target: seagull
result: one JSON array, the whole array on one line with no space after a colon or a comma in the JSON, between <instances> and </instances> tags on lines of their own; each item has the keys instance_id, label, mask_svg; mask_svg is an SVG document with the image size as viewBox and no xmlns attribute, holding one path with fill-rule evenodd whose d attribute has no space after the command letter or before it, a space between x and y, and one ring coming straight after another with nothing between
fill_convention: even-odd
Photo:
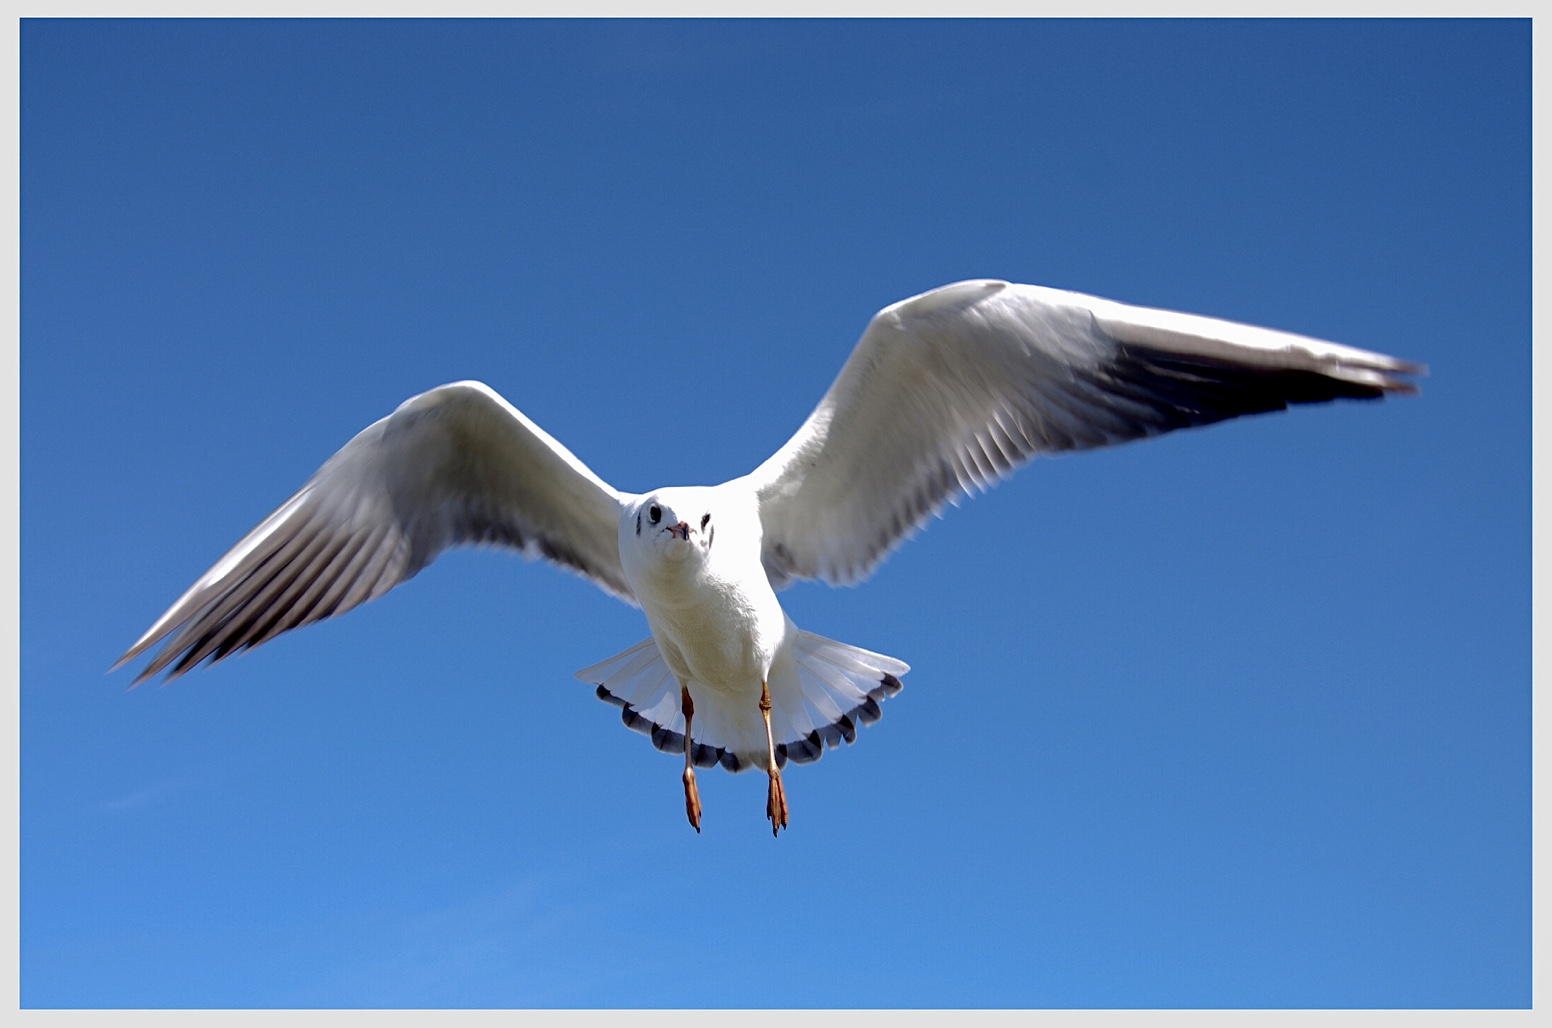
<instances>
[{"instance_id":1,"label":"seagull","mask_svg":"<svg viewBox=\"0 0 1552 1028\"><path fill-rule=\"evenodd\" d=\"M702 818L695 768L763 769L768 779L766 815L776 836L789 822L781 768L815 760L881 717L880 702L898 693L908 665L894 658L798 629L776 595L798 578L838 585L858 583L944 504L983 491L1036 455L1095 448L1299 404L1413 393L1425 367L1396 358L1294 334L1031 285L978 279L950 284L887 306L873 317L820 403L786 444L747 475L713 486L667 487L637 494L616 490L488 386L472 380L447 384L413 397L351 439L289 498L218 560L115 662L114 669L166 640L133 684L166 670L166 680L382 595L454 545L493 544L563 566L644 612L651 636L577 675L660 750L682 756L685 815L698 834Z\"/></svg>"}]
</instances>

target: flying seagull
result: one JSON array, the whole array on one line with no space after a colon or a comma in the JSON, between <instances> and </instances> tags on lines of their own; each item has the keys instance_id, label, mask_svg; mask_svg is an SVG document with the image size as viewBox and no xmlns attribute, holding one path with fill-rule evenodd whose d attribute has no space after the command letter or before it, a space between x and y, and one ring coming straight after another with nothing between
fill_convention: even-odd
<instances>
[{"instance_id":1,"label":"flying seagull","mask_svg":"<svg viewBox=\"0 0 1552 1028\"><path fill-rule=\"evenodd\" d=\"M897 659L800 630L783 610L776 593L798 578L843 585L860 581L946 501L984 490L1035 455L1103 446L1302 403L1414 393L1422 367L1396 358L1288 333L1035 286L980 279L947 285L886 307L873 317L835 381L791 440L750 473L722 484L627 493L614 489L487 385L466 380L415 396L350 440L293 495L201 576L121 657L115 668L166 639L135 684L167 668L167 680L304 624L345 612L409 579L451 545L496 544L567 567L644 612L651 636L578 674L660 750L682 755L686 817L701 830L695 767L762 768L768 776L767 813L774 835L789 822L780 768L814 760L880 717L880 701L897 693L908 666Z\"/></svg>"}]
</instances>

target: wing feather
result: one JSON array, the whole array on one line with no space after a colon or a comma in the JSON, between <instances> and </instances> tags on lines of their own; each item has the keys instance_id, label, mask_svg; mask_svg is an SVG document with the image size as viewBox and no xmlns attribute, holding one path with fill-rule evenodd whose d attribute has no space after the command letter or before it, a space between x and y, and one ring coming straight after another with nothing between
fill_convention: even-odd
<instances>
[{"instance_id":1,"label":"wing feather","mask_svg":"<svg viewBox=\"0 0 1552 1028\"><path fill-rule=\"evenodd\" d=\"M411 577L449 546L485 543L512 548L531 558L541 557L579 573L627 602L634 602L619 561L617 535L622 496L487 386L474 381L445 385L404 402L394 413L363 430L319 469L302 488L233 547L186 591L115 664L115 668L166 639L136 682L167 668L170 679L203 662L260 644L285 631L350 610Z\"/></svg>"},{"instance_id":2,"label":"wing feather","mask_svg":"<svg viewBox=\"0 0 1552 1028\"><path fill-rule=\"evenodd\" d=\"M1098 447L1298 404L1417 391L1410 377L1426 369L1399 359L1315 339L1201 316L1131 306L1077 293L990 280L956 283L890 306L873 318L834 383L798 432L746 479L760 497L766 570L778 587L795 578L816 578L840 585L858 581L942 504L984 490L1038 454Z\"/></svg>"}]
</instances>

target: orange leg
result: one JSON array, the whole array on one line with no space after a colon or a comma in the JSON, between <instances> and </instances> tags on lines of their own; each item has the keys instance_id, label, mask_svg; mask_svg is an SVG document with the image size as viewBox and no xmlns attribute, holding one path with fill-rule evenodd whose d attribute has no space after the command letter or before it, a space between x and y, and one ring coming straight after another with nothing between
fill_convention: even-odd
<instances>
[{"instance_id":1,"label":"orange leg","mask_svg":"<svg viewBox=\"0 0 1552 1028\"><path fill-rule=\"evenodd\" d=\"M762 693L759 704L763 720L767 742L767 771L769 778L767 809L767 816L773 826L773 836L778 835L780 829L786 827L788 822L788 811L775 754L770 715L772 709L766 683L762 681Z\"/></svg>"},{"instance_id":2,"label":"orange leg","mask_svg":"<svg viewBox=\"0 0 1552 1028\"><path fill-rule=\"evenodd\" d=\"M685 718L684 735L684 752L685 764L682 779L684 786L687 817L693 828L699 833L701 808L698 795L692 761L691 725L694 709L690 695L686 687L681 686L682 710Z\"/></svg>"}]
</instances>

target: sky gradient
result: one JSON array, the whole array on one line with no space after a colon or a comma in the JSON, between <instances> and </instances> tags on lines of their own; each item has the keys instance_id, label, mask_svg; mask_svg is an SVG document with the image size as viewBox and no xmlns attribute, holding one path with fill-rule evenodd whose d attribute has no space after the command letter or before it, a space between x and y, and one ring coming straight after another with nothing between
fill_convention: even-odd
<instances>
[{"instance_id":1,"label":"sky gradient","mask_svg":"<svg viewBox=\"0 0 1552 1028\"><path fill-rule=\"evenodd\" d=\"M1529 22L214 22L24 21L21 36L21 998L24 1006L1099 1007L1516 1007L1531 1002L1530 39ZM575 576L494 551L453 551L382 600L161 687L106 668L186 586L353 434L415 393L458 378L483 379L619 489L718 482L748 472L797 429L877 308L939 284L986 275L1293 330L1429 364L1421 397L1300 409L1033 465L932 523L855 590L800 583L782 597L798 626L908 661L904 690L852 746L786 774L792 828L774 841L763 819L764 776L702 773L703 834L685 824L677 758L658 753L571 674L645 637L645 619Z\"/></svg>"}]
</instances>

